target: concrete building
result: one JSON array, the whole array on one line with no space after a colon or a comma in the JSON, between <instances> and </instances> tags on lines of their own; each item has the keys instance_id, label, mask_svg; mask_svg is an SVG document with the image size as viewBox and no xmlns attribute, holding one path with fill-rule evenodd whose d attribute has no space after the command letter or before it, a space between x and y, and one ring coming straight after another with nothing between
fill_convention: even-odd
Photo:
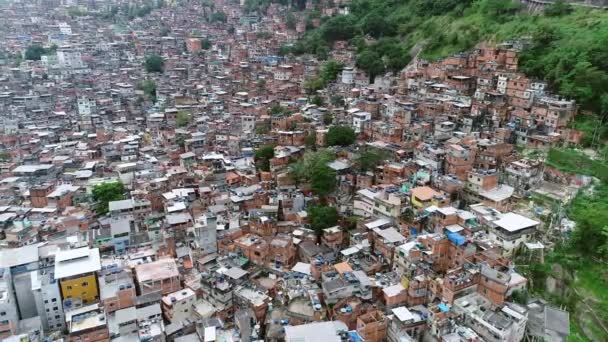
<instances>
[{"instance_id":1,"label":"concrete building","mask_svg":"<svg viewBox=\"0 0 608 342\"><path fill-rule=\"evenodd\" d=\"M171 293L170 293L163 297L161 304L163 314L166 320L172 323L181 322L191 317L193 313L196 297L195 292L188 288Z\"/></svg>"},{"instance_id":2,"label":"concrete building","mask_svg":"<svg viewBox=\"0 0 608 342\"><path fill-rule=\"evenodd\" d=\"M485 340L491 342L511 342L521 341L524 337L525 330L527 319L527 310L519 305L508 303L502 306L495 306L487 299L477 293L473 293L456 300L453 307L454 311L457 315L462 315L462 322L471 328Z\"/></svg>"},{"instance_id":3,"label":"concrete building","mask_svg":"<svg viewBox=\"0 0 608 342\"><path fill-rule=\"evenodd\" d=\"M343 273L341 274L337 272L331 271L322 274L322 288L326 303L335 303L341 299L353 296L359 297L362 299L372 299L372 283L363 271L358 271Z\"/></svg>"},{"instance_id":4,"label":"concrete building","mask_svg":"<svg viewBox=\"0 0 608 342\"><path fill-rule=\"evenodd\" d=\"M70 341L73 342L87 341L94 342L110 341L108 325L106 314L103 308L100 304L93 304L65 312L66 323Z\"/></svg>"},{"instance_id":5,"label":"concrete building","mask_svg":"<svg viewBox=\"0 0 608 342\"><path fill-rule=\"evenodd\" d=\"M181 289L180 276L176 263L173 259L161 259L157 261L135 266L135 275L138 283L139 293L144 294L160 291L164 295L177 291Z\"/></svg>"},{"instance_id":6,"label":"concrete building","mask_svg":"<svg viewBox=\"0 0 608 342\"><path fill-rule=\"evenodd\" d=\"M68 309L94 303L99 301L99 290L97 278L97 272L101 270L100 256L98 248L90 249L87 247L58 252L55 257L55 278L59 280L64 308Z\"/></svg>"},{"instance_id":7,"label":"concrete building","mask_svg":"<svg viewBox=\"0 0 608 342\"><path fill-rule=\"evenodd\" d=\"M318 322L294 326L285 326L285 342L317 342L321 341L328 342L342 342L342 336L348 333L348 328L342 321L331 321L327 322Z\"/></svg>"}]
</instances>

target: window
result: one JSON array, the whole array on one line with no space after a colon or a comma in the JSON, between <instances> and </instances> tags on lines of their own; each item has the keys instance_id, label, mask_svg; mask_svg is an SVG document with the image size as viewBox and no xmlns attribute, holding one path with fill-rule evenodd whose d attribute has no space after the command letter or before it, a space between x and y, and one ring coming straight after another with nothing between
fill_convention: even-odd
<instances>
[{"instance_id":1,"label":"window","mask_svg":"<svg viewBox=\"0 0 608 342\"><path fill-rule=\"evenodd\" d=\"M67 286L66 289L67 290L69 291L72 290L72 286Z\"/></svg>"},{"instance_id":2,"label":"window","mask_svg":"<svg viewBox=\"0 0 608 342\"><path fill-rule=\"evenodd\" d=\"M52 309L55 311L59 310L58 309L58 307L56 306Z\"/></svg>"},{"instance_id":3,"label":"window","mask_svg":"<svg viewBox=\"0 0 608 342\"><path fill-rule=\"evenodd\" d=\"M48 304L48 300L44 300L44 303L47 304Z\"/></svg>"},{"instance_id":4,"label":"window","mask_svg":"<svg viewBox=\"0 0 608 342\"><path fill-rule=\"evenodd\" d=\"M57 298L51 298L53 299L50 301L55 302L57 301Z\"/></svg>"},{"instance_id":5,"label":"window","mask_svg":"<svg viewBox=\"0 0 608 342\"><path fill-rule=\"evenodd\" d=\"M59 315L55 315L55 318L58 319L62 316Z\"/></svg>"},{"instance_id":6,"label":"window","mask_svg":"<svg viewBox=\"0 0 608 342\"><path fill-rule=\"evenodd\" d=\"M84 287L88 286L90 284L87 282L83 282L82 285Z\"/></svg>"}]
</instances>

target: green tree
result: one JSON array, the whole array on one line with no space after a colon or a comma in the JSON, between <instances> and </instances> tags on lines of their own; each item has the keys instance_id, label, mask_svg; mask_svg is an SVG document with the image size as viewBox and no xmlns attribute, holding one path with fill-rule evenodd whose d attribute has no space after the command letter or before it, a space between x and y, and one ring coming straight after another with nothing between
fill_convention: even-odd
<instances>
[{"instance_id":1,"label":"green tree","mask_svg":"<svg viewBox=\"0 0 608 342\"><path fill-rule=\"evenodd\" d=\"M357 56L356 61L356 65L360 68L366 72L369 77L370 83L374 81L376 76L380 75L385 69L385 68L380 55L375 51L367 49Z\"/></svg>"},{"instance_id":2,"label":"green tree","mask_svg":"<svg viewBox=\"0 0 608 342\"><path fill-rule=\"evenodd\" d=\"M404 221L409 222L413 222L415 218L416 215L414 211L411 207L407 207L402 214L401 217Z\"/></svg>"},{"instance_id":3,"label":"green tree","mask_svg":"<svg viewBox=\"0 0 608 342\"><path fill-rule=\"evenodd\" d=\"M333 122L334 118L333 114L329 112L325 112L323 115L323 124L327 126L331 124Z\"/></svg>"},{"instance_id":4,"label":"green tree","mask_svg":"<svg viewBox=\"0 0 608 342\"><path fill-rule=\"evenodd\" d=\"M176 120L176 125L179 127L187 127L190 122L190 115L186 112L181 111L177 113Z\"/></svg>"},{"instance_id":5,"label":"green tree","mask_svg":"<svg viewBox=\"0 0 608 342\"><path fill-rule=\"evenodd\" d=\"M274 150L275 146L271 144L265 145L259 148L255 151L255 155L254 159L257 166L260 170L265 171L270 171L270 161L274 156Z\"/></svg>"},{"instance_id":6,"label":"green tree","mask_svg":"<svg viewBox=\"0 0 608 342\"><path fill-rule=\"evenodd\" d=\"M147 56L145 60L145 68L147 72L163 72L164 65L164 61L162 57L156 54L152 54L152 55Z\"/></svg>"},{"instance_id":7,"label":"green tree","mask_svg":"<svg viewBox=\"0 0 608 342\"><path fill-rule=\"evenodd\" d=\"M279 116L288 114L289 112L288 108L284 107L279 104L273 104L269 109L268 111L269 115L274 116Z\"/></svg>"},{"instance_id":8,"label":"green tree","mask_svg":"<svg viewBox=\"0 0 608 342\"><path fill-rule=\"evenodd\" d=\"M120 182L107 182L96 185L92 190L93 198L97 203L96 210L98 214L103 214L107 213L109 209L108 202L122 200L125 198L125 190L124 185Z\"/></svg>"},{"instance_id":9,"label":"green tree","mask_svg":"<svg viewBox=\"0 0 608 342\"><path fill-rule=\"evenodd\" d=\"M143 91L149 99L150 99L154 102L156 102L156 96L157 96L156 92L157 88L156 84L154 80L149 79L143 81L138 84L137 88Z\"/></svg>"},{"instance_id":10,"label":"green tree","mask_svg":"<svg viewBox=\"0 0 608 342\"><path fill-rule=\"evenodd\" d=\"M326 165L324 164L322 165L318 165L311 170L310 183L312 191L323 200L336 189L337 183L337 175L335 171Z\"/></svg>"},{"instance_id":11,"label":"green tree","mask_svg":"<svg viewBox=\"0 0 608 342\"><path fill-rule=\"evenodd\" d=\"M311 99L311 104L313 104L320 107L324 105L324 103L323 98L317 95Z\"/></svg>"},{"instance_id":12,"label":"green tree","mask_svg":"<svg viewBox=\"0 0 608 342\"><path fill-rule=\"evenodd\" d=\"M40 60L42 55L44 55L46 51L41 45L37 44L33 44L29 46L28 46L25 52L25 59L28 60Z\"/></svg>"},{"instance_id":13,"label":"green tree","mask_svg":"<svg viewBox=\"0 0 608 342\"><path fill-rule=\"evenodd\" d=\"M165 37L169 35L171 33L171 29L168 27L162 27L160 31L160 35L161 37Z\"/></svg>"},{"instance_id":14,"label":"green tree","mask_svg":"<svg viewBox=\"0 0 608 342\"><path fill-rule=\"evenodd\" d=\"M311 227L319 237L322 235L324 229L332 227L337 225L339 220L339 215L335 207L327 206L315 205L317 206L311 206L307 208L308 218L309 218Z\"/></svg>"},{"instance_id":15,"label":"green tree","mask_svg":"<svg viewBox=\"0 0 608 342\"><path fill-rule=\"evenodd\" d=\"M553 17L557 17L570 14L573 10L572 5L568 3L564 0L557 0L552 4L546 7L543 13L547 16Z\"/></svg>"},{"instance_id":16,"label":"green tree","mask_svg":"<svg viewBox=\"0 0 608 342\"><path fill-rule=\"evenodd\" d=\"M529 294L527 290L525 289L521 289L523 290L514 290L511 296L513 302L523 305L527 305L528 303L529 298Z\"/></svg>"},{"instance_id":17,"label":"green tree","mask_svg":"<svg viewBox=\"0 0 608 342\"><path fill-rule=\"evenodd\" d=\"M332 95L330 98L330 103L335 107L341 107L345 106L345 101L343 96L339 95Z\"/></svg>"},{"instance_id":18,"label":"green tree","mask_svg":"<svg viewBox=\"0 0 608 342\"><path fill-rule=\"evenodd\" d=\"M329 128L326 136L327 146L348 146L352 144L356 141L356 134L354 130L350 127L346 126L333 126Z\"/></svg>"},{"instance_id":19,"label":"green tree","mask_svg":"<svg viewBox=\"0 0 608 342\"><path fill-rule=\"evenodd\" d=\"M316 148L316 141L317 137L316 134L316 130L312 130L306 137L305 140L305 144L306 148L313 150L317 149Z\"/></svg>"},{"instance_id":20,"label":"green tree","mask_svg":"<svg viewBox=\"0 0 608 342\"><path fill-rule=\"evenodd\" d=\"M288 29L294 30L296 28L297 20L293 12L289 12L286 16L285 19L285 23Z\"/></svg>"},{"instance_id":21,"label":"green tree","mask_svg":"<svg viewBox=\"0 0 608 342\"><path fill-rule=\"evenodd\" d=\"M344 15L340 16L333 17L326 22L325 23L321 31L322 36L328 41L331 42L339 40L348 40L354 37L355 33L357 32L356 25L356 18L350 15Z\"/></svg>"},{"instance_id":22,"label":"green tree","mask_svg":"<svg viewBox=\"0 0 608 342\"><path fill-rule=\"evenodd\" d=\"M266 88L267 81L264 79L259 79L256 83L257 89L260 91L264 91Z\"/></svg>"},{"instance_id":23,"label":"green tree","mask_svg":"<svg viewBox=\"0 0 608 342\"><path fill-rule=\"evenodd\" d=\"M217 11L211 14L211 22L217 22L226 23L227 21L227 16L225 12L221 11Z\"/></svg>"},{"instance_id":24,"label":"green tree","mask_svg":"<svg viewBox=\"0 0 608 342\"><path fill-rule=\"evenodd\" d=\"M211 41L207 38L203 39L202 39L201 43L201 47L203 50L207 50L211 49L212 45Z\"/></svg>"},{"instance_id":25,"label":"green tree","mask_svg":"<svg viewBox=\"0 0 608 342\"><path fill-rule=\"evenodd\" d=\"M260 124L256 125L255 132L255 133L259 135L263 135L267 133L271 130L271 123L268 119Z\"/></svg>"},{"instance_id":26,"label":"green tree","mask_svg":"<svg viewBox=\"0 0 608 342\"><path fill-rule=\"evenodd\" d=\"M324 149L323 150L313 151L307 151L301 160L291 165L290 170L290 176L296 183L307 182L307 183L311 182L312 176L311 170L320 169L327 166L326 164L334 160L335 156L331 151Z\"/></svg>"},{"instance_id":27,"label":"green tree","mask_svg":"<svg viewBox=\"0 0 608 342\"><path fill-rule=\"evenodd\" d=\"M327 84L334 81L342 70L344 66L342 62L333 59L326 61L321 68L320 77L326 85Z\"/></svg>"},{"instance_id":28,"label":"green tree","mask_svg":"<svg viewBox=\"0 0 608 342\"><path fill-rule=\"evenodd\" d=\"M304 86L305 91L309 94L313 94L322 89L325 87L325 82L319 77L315 78L309 79L305 81Z\"/></svg>"},{"instance_id":29,"label":"green tree","mask_svg":"<svg viewBox=\"0 0 608 342\"><path fill-rule=\"evenodd\" d=\"M356 168L362 173L373 170L377 166L390 157L389 152L375 148L368 148L361 152L355 161Z\"/></svg>"}]
</instances>

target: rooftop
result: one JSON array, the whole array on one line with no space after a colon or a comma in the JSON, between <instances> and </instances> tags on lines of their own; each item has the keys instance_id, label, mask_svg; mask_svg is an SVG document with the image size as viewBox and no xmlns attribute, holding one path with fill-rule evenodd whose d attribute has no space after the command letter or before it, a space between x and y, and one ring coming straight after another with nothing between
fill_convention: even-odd
<instances>
[{"instance_id":1,"label":"rooftop","mask_svg":"<svg viewBox=\"0 0 608 342\"><path fill-rule=\"evenodd\" d=\"M55 261L55 278L59 279L87 273L99 271L101 268L100 256L98 248L89 249L88 246L76 249L56 252Z\"/></svg>"},{"instance_id":2,"label":"rooftop","mask_svg":"<svg viewBox=\"0 0 608 342\"><path fill-rule=\"evenodd\" d=\"M179 272L176 264L173 259L161 259L154 262L138 265L135 268L135 272L137 276L138 281L141 282L160 280L179 276Z\"/></svg>"}]
</instances>

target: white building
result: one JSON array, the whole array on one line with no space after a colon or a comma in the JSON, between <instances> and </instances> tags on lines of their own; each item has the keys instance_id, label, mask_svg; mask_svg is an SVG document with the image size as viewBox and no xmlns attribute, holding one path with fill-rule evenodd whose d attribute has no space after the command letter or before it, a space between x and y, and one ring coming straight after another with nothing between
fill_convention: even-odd
<instances>
[{"instance_id":1,"label":"white building","mask_svg":"<svg viewBox=\"0 0 608 342\"><path fill-rule=\"evenodd\" d=\"M478 334L482 337L484 341L493 342L513 341L514 342L523 340L527 321L527 311L525 308L513 303L507 303L503 306L495 309L490 301L478 293L473 293L457 299L454 303L453 308L455 313L464 317L464 323L474 330Z\"/></svg>"},{"instance_id":2,"label":"white building","mask_svg":"<svg viewBox=\"0 0 608 342\"><path fill-rule=\"evenodd\" d=\"M355 82L356 70L352 67L344 67L342 71L341 80L342 84L354 84Z\"/></svg>"},{"instance_id":3,"label":"white building","mask_svg":"<svg viewBox=\"0 0 608 342\"><path fill-rule=\"evenodd\" d=\"M196 298L194 291L186 287L185 289L174 292L167 295L162 298L162 308L165 318L172 323L179 322L191 317L193 311Z\"/></svg>"},{"instance_id":4,"label":"white building","mask_svg":"<svg viewBox=\"0 0 608 342\"><path fill-rule=\"evenodd\" d=\"M540 222L515 213L498 214L498 218L490 223L491 228L489 234L490 239L501 245L507 255L509 255L521 244L527 242L536 230Z\"/></svg>"},{"instance_id":5,"label":"white building","mask_svg":"<svg viewBox=\"0 0 608 342\"><path fill-rule=\"evenodd\" d=\"M72 30L70 25L65 22L61 22L63 23L59 23L58 27L61 34L64 35L70 35L72 34Z\"/></svg>"},{"instance_id":6,"label":"white building","mask_svg":"<svg viewBox=\"0 0 608 342\"><path fill-rule=\"evenodd\" d=\"M42 270L38 272L37 271L31 272L32 290L38 309L38 313L41 319L45 331L50 331L61 330L65 328L65 318L59 285L58 281L53 278L53 273L48 270Z\"/></svg>"},{"instance_id":7,"label":"white building","mask_svg":"<svg viewBox=\"0 0 608 342\"><path fill-rule=\"evenodd\" d=\"M60 67L68 69L77 69L84 68L84 63L80 51L78 51L69 47L61 47L57 52L57 56Z\"/></svg>"},{"instance_id":8,"label":"white building","mask_svg":"<svg viewBox=\"0 0 608 342\"><path fill-rule=\"evenodd\" d=\"M13 330L19 319L16 299L11 288L10 269L6 268L0 268L0 338L12 335Z\"/></svg>"},{"instance_id":9,"label":"white building","mask_svg":"<svg viewBox=\"0 0 608 342\"><path fill-rule=\"evenodd\" d=\"M290 65L281 65L275 70L274 75L274 79L280 81L287 81L291 79L293 67Z\"/></svg>"},{"instance_id":10,"label":"white building","mask_svg":"<svg viewBox=\"0 0 608 342\"><path fill-rule=\"evenodd\" d=\"M337 321L317 322L293 326L285 326L285 341L288 342L339 342L343 340L339 333L348 331L348 327L343 322L336 320Z\"/></svg>"},{"instance_id":11,"label":"white building","mask_svg":"<svg viewBox=\"0 0 608 342\"><path fill-rule=\"evenodd\" d=\"M194 227L194 231L196 238L196 242L204 254L211 254L217 252L217 218L212 213L208 213L196 219Z\"/></svg>"},{"instance_id":12,"label":"white building","mask_svg":"<svg viewBox=\"0 0 608 342\"><path fill-rule=\"evenodd\" d=\"M96 109L96 104L95 100L89 99L88 97L84 96L78 98L77 102L79 115L84 116L89 116L95 113Z\"/></svg>"},{"instance_id":13,"label":"white building","mask_svg":"<svg viewBox=\"0 0 608 342\"><path fill-rule=\"evenodd\" d=\"M367 112L358 112L352 114L353 122L353 127L356 133L360 133L362 131L365 124L371 121L371 113Z\"/></svg>"}]
</instances>

